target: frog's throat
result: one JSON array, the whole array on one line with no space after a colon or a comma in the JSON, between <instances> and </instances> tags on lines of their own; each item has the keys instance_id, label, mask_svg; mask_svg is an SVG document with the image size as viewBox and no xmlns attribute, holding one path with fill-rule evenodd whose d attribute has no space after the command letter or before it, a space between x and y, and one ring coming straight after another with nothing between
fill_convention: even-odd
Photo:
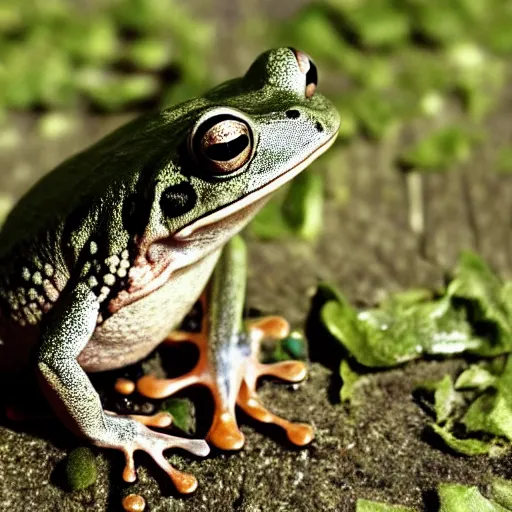
<instances>
[{"instance_id":1,"label":"frog's throat","mask_svg":"<svg viewBox=\"0 0 512 512\"><path fill-rule=\"evenodd\" d=\"M314 152L294 167L286 171L273 180L239 200L218 210L213 213L200 218L175 233L172 238L179 241L189 238L193 233L202 228L216 223L258 202L266 197L299 174L330 147L335 141L337 136L337 132Z\"/></svg>"}]
</instances>

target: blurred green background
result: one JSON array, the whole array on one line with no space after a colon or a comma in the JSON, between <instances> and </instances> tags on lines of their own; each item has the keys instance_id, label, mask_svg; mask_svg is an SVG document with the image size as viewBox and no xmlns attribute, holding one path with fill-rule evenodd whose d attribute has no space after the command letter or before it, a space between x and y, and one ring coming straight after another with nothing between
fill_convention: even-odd
<instances>
[{"instance_id":1,"label":"blurred green background","mask_svg":"<svg viewBox=\"0 0 512 512\"><path fill-rule=\"evenodd\" d=\"M0 0L0 152L23 144L24 137L10 122L9 113L34 113L37 117L37 131L42 138L56 139L74 130L84 114L132 114L173 104L199 94L216 83L243 72L255 56L271 46L293 45L311 54L320 71L320 89L334 100L341 114L342 124L338 146L315 166L326 172L302 175L288 191L283 191L256 220L251 229L261 239L295 235L314 240L320 229L324 187L342 204L350 198L339 169L343 150L355 139L362 137L377 141L400 138L395 160L397 171L443 172L470 158L473 149L486 136L480 124L497 103L507 76L507 60L512 50L512 3L505 0L344 0L268 2L208 0ZM506 172L512 171L512 150L504 146L497 151L495 169ZM420 233L423 225L421 204L415 204L409 220L413 230ZM412 203L417 203L418 189L414 176L408 177ZM3 198L4 210L11 205L10 199Z\"/></svg>"}]
</instances>

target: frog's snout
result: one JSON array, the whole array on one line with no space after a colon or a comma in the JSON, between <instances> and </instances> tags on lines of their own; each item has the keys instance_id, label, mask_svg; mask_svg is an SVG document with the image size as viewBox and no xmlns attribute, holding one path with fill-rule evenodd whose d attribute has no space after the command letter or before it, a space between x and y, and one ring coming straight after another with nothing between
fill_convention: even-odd
<instances>
[{"instance_id":1,"label":"frog's snout","mask_svg":"<svg viewBox=\"0 0 512 512\"><path fill-rule=\"evenodd\" d=\"M300 71L306 75L306 80L305 95L307 99L313 96L316 90L318 82L318 74L317 67L311 59L306 53L295 49L290 47L290 49L294 54L297 60Z\"/></svg>"}]
</instances>

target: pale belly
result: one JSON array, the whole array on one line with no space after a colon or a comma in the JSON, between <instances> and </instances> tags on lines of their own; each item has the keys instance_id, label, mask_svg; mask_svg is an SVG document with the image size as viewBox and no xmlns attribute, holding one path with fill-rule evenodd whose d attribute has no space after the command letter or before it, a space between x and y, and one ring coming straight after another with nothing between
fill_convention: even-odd
<instances>
[{"instance_id":1,"label":"pale belly","mask_svg":"<svg viewBox=\"0 0 512 512\"><path fill-rule=\"evenodd\" d=\"M134 363L148 355L170 332L178 326L202 293L212 273L221 251L218 250L190 267L177 271L166 284L146 297L124 307L96 328L93 336L78 358L78 362L87 371L92 372L118 368Z\"/></svg>"}]
</instances>

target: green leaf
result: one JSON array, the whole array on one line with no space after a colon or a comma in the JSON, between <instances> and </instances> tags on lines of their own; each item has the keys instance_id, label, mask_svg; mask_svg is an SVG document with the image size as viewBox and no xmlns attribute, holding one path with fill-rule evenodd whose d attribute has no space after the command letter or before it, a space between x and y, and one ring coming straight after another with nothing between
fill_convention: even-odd
<instances>
[{"instance_id":1,"label":"green leaf","mask_svg":"<svg viewBox=\"0 0 512 512\"><path fill-rule=\"evenodd\" d=\"M440 501L440 507L439 512L510 512L500 505L482 496L477 487L471 486L467 486L456 484L440 484L438 490Z\"/></svg>"},{"instance_id":2,"label":"green leaf","mask_svg":"<svg viewBox=\"0 0 512 512\"><path fill-rule=\"evenodd\" d=\"M161 69L171 61L171 53L168 45L165 40L146 38L144 39L134 41L130 46L127 53L128 58L134 62L138 66L145 69L156 70Z\"/></svg>"},{"instance_id":3,"label":"green leaf","mask_svg":"<svg viewBox=\"0 0 512 512\"><path fill-rule=\"evenodd\" d=\"M432 429L444 442L447 446L456 452L461 454L470 456L481 455L489 453L492 447L491 443L475 439L461 439L454 436L448 429L448 427L443 427L434 423L430 425Z\"/></svg>"},{"instance_id":4,"label":"green leaf","mask_svg":"<svg viewBox=\"0 0 512 512\"><path fill-rule=\"evenodd\" d=\"M170 413L172 416L172 424L187 434L192 434L195 430L195 411L193 403L189 399L169 398L161 405L161 410Z\"/></svg>"},{"instance_id":5,"label":"green leaf","mask_svg":"<svg viewBox=\"0 0 512 512\"><path fill-rule=\"evenodd\" d=\"M331 334L340 341L347 350L360 364L370 367L385 367L394 366L427 354L457 354L469 349L476 349L481 346L482 341L474 337L468 324L463 310L453 308L447 299L409 304L387 300L381 309L374 309L358 312L350 305L346 299L340 296L339 300L329 302L322 307L321 316L323 322Z\"/></svg>"},{"instance_id":6,"label":"green leaf","mask_svg":"<svg viewBox=\"0 0 512 512\"><path fill-rule=\"evenodd\" d=\"M362 499L358 499L356 505L356 512L417 512L417 509L413 509L411 508L398 505L390 505L373 501Z\"/></svg>"},{"instance_id":7,"label":"green leaf","mask_svg":"<svg viewBox=\"0 0 512 512\"><path fill-rule=\"evenodd\" d=\"M380 92L362 88L364 89L357 93L353 98L353 109L362 127L368 135L376 139L381 139L391 135L396 131L402 120L402 113L401 104L393 98L384 97Z\"/></svg>"},{"instance_id":8,"label":"green leaf","mask_svg":"<svg viewBox=\"0 0 512 512\"><path fill-rule=\"evenodd\" d=\"M491 482L490 489L490 497L496 502L507 509L512 510L512 482L498 477L494 477Z\"/></svg>"},{"instance_id":9,"label":"green leaf","mask_svg":"<svg viewBox=\"0 0 512 512\"><path fill-rule=\"evenodd\" d=\"M512 442L512 357L509 356L505 367L502 374L495 380L492 386L494 389L488 390L474 401L470 406L462 419L462 422L470 432L482 431L497 436L502 436Z\"/></svg>"},{"instance_id":10,"label":"green leaf","mask_svg":"<svg viewBox=\"0 0 512 512\"><path fill-rule=\"evenodd\" d=\"M447 289L447 296L463 301L470 308L472 324L494 326L497 332L497 336L492 336L492 330L487 329L488 334L484 343L472 351L478 355L487 356L497 355L512 351L512 304L511 300L512 294L512 288L508 283L504 285L500 279L496 276L481 258L472 252L467 251L462 253L454 273L454 276Z\"/></svg>"},{"instance_id":11,"label":"green leaf","mask_svg":"<svg viewBox=\"0 0 512 512\"><path fill-rule=\"evenodd\" d=\"M445 375L443 379L439 382L435 391L435 402L436 420L437 424L445 423L451 416L455 408L461 401L460 395L455 391L451 377L449 375Z\"/></svg>"},{"instance_id":12,"label":"green leaf","mask_svg":"<svg viewBox=\"0 0 512 512\"><path fill-rule=\"evenodd\" d=\"M459 390L472 389L477 389L481 391L485 390L495 382L496 378L493 374L480 365L475 364L470 366L469 368L459 375L455 383L455 389Z\"/></svg>"},{"instance_id":13,"label":"green leaf","mask_svg":"<svg viewBox=\"0 0 512 512\"><path fill-rule=\"evenodd\" d=\"M306 341L302 333L298 331L293 331L290 335L278 341L270 347L262 346L262 362L267 363L293 360L302 360L306 359L307 355Z\"/></svg>"},{"instance_id":14,"label":"green leaf","mask_svg":"<svg viewBox=\"0 0 512 512\"><path fill-rule=\"evenodd\" d=\"M293 331L290 335L280 341L284 351L288 354L288 359L296 359L298 360L305 359L307 355L306 342L305 338L301 333L297 331Z\"/></svg>"}]
</instances>

